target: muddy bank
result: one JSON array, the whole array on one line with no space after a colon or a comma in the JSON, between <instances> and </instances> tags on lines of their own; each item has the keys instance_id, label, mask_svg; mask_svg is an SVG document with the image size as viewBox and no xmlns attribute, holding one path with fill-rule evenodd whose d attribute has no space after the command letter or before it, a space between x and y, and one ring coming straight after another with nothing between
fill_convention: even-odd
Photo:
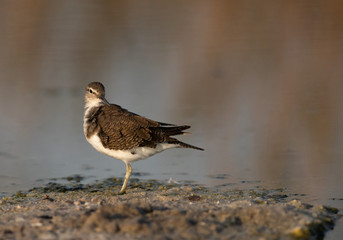
<instances>
[{"instance_id":1,"label":"muddy bank","mask_svg":"<svg viewBox=\"0 0 343 240\"><path fill-rule=\"evenodd\" d=\"M231 189L219 192L195 185L179 185L162 183L155 181L137 182L133 179L126 195L120 195L114 194L120 190L121 181L117 179L107 179L107 180L88 185L81 184L76 181L65 185L53 183L41 188L36 188L26 192L19 192L14 196L0 199L0 239L121 239L270 239L308 239L312 237L319 239L324 237L325 232L333 228L338 215L337 209L323 206L313 206L290 198L282 189L272 190L261 189L249 190Z\"/></svg>"}]
</instances>

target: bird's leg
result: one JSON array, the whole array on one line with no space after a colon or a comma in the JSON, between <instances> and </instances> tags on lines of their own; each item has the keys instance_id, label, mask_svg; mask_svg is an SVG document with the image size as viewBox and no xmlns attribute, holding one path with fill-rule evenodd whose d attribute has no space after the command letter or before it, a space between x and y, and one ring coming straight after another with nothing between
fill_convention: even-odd
<instances>
[{"instance_id":1,"label":"bird's leg","mask_svg":"<svg viewBox=\"0 0 343 240\"><path fill-rule=\"evenodd\" d=\"M126 172L124 182L120 191L119 194L123 194L125 192L128 181L132 171L132 167L131 167L130 163L126 163Z\"/></svg>"}]
</instances>

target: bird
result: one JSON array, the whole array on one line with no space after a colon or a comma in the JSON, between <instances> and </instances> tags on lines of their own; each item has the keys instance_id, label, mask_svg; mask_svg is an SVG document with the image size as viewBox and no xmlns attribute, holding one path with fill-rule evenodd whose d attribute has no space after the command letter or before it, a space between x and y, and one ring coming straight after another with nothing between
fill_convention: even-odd
<instances>
[{"instance_id":1,"label":"bird","mask_svg":"<svg viewBox=\"0 0 343 240\"><path fill-rule=\"evenodd\" d=\"M119 193L122 194L126 192L127 184L132 171L131 161L132 162L147 158L155 154L171 148L189 148L203 151L204 149L180 141L172 136L187 134L184 130L189 129L188 125L178 125L160 122L152 120L129 111L116 104L110 104L105 97L105 88L103 84L99 82L92 82L87 85L84 98L85 102L84 108L83 129L86 140L98 151L106 155L122 161L126 164L126 171L124 181Z\"/></svg>"}]
</instances>

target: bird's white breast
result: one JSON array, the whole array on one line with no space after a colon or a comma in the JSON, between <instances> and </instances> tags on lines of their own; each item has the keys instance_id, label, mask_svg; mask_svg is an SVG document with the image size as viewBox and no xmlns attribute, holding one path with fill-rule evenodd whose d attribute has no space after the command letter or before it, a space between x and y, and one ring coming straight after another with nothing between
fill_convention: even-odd
<instances>
[{"instance_id":1,"label":"bird's white breast","mask_svg":"<svg viewBox=\"0 0 343 240\"><path fill-rule=\"evenodd\" d=\"M163 143L157 144L156 148L144 147L136 147L132 149L128 150L116 150L105 148L97 134L93 135L86 140L98 151L104 154L122 161L126 162L126 163L139 160L144 159L155 154L163 151L167 149L172 148L178 147L178 145L177 144L173 144Z\"/></svg>"},{"instance_id":2,"label":"bird's white breast","mask_svg":"<svg viewBox=\"0 0 343 240\"><path fill-rule=\"evenodd\" d=\"M163 151L167 149L179 147L179 144L159 143L155 148L145 147L135 147L131 149L127 150L116 150L105 148L102 143L98 136L98 132L87 138L87 131L88 125L86 116L88 116L89 111L94 107L98 107L100 103L96 102L92 102L85 106L84 121L84 134L88 142L98 151L104 154L117 159L126 162L126 163L139 160L144 159L155 154Z\"/></svg>"}]
</instances>

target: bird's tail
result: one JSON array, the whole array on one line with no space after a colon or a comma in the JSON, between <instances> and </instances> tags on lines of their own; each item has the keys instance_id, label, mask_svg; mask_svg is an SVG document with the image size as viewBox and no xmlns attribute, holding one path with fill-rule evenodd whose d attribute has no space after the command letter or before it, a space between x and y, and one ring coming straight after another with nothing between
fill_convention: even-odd
<instances>
[{"instance_id":1,"label":"bird's tail","mask_svg":"<svg viewBox=\"0 0 343 240\"><path fill-rule=\"evenodd\" d=\"M180 143L177 143L181 146L179 147L186 148L190 148L198 150L204 151L204 149L199 147L194 146L180 141L177 141Z\"/></svg>"},{"instance_id":2,"label":"bird's tail","mask_svg":"<svg viewBox=\"0 0 343 240\"><path fill-rule=\"evenodd\" d=\"M187 134L189 133L183 132L183 131L189 128L190 128L190 126L184 125L182 126L159 127L155 127L155 129L160 131L167 136L171 136Z\"/></svg>"},{"instance_id":3,"label":"bird's tail","mask_svg":"<svg viewBox=\"0 0 343 240\"><path fill-rule=\"evenodd\" d=\"M191 134L183 131L190 128L191 127L187 125L179 126L165 126L167 125L159 127L154 127L154 130L163 136L164 141L169 143L172 144L176 144L180 146L178 147L185 148L190 148L199 150L204 151L204 149L199 147L198 147L182 142L175 138L169 136L181 135L186 134Z\"/></svg>"},{"instance_id":4,"label":"bird's tail","mask_svg":"<svg viewBox=\"0 0 343 240\"><path fill-rule=\"evenodd\" d=\"M167 140L168 143L171 144L177 144L179 147L184 148L190 148L198 150L204 151L204 149L199 147L194 146L186 143L182 142L175 138L169 137Z\"/></svg>"}]
</instances>

